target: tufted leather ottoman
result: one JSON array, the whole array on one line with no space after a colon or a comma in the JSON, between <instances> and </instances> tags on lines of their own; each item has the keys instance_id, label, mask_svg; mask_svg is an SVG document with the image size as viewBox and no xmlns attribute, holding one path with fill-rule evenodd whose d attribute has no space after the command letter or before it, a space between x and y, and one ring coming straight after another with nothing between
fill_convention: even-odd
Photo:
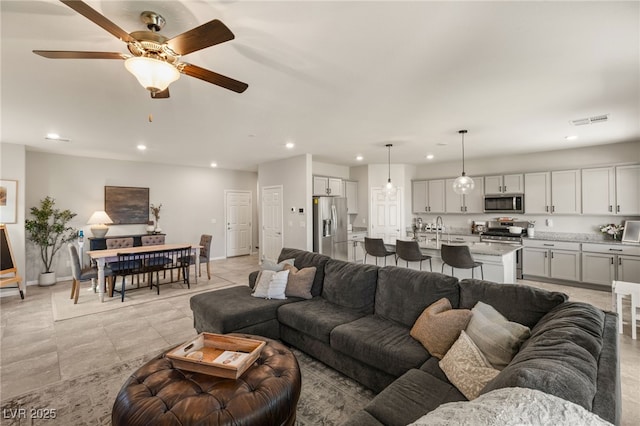
<instances>
[{"instance_id":1,"label":"tufted leather ottoman","mask_svg":"<svg viewBox=\"0 0 640 426\"><path fill-rule=\"evenodd\" d=\"M301 375L297 360L291 351L279 342L260 336L233 334L238 336L267 341L256 362L237 380L222 378L173 368L172 362L162 354L139 368L123 385L114 404L112 414L112 424L125 426L176 425L294 425L296 416L296 410L301 388Z\"/></svg>"}]
</instances>

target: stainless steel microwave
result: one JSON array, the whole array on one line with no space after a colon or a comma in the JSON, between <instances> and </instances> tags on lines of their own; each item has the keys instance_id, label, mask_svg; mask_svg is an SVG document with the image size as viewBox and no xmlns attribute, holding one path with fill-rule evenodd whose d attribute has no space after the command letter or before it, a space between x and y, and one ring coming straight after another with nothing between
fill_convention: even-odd
<instances>
[{"instance_id":1,"label":"stainless steel microwave","mask_svg":"<svg viewBox=\"0 0 640 426\"><path fill-rule=\"evenodd\" d=\"M486 195L484 198L484 213L515 213L524 214L524 194L505 194L503 195Z\"/></svg>"}]
</instances>

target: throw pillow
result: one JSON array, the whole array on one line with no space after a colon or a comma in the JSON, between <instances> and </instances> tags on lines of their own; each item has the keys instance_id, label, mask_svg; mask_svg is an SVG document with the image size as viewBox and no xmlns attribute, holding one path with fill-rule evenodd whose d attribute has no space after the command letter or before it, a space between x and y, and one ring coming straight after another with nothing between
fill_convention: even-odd
<instances>
[{"instance_id":1,"label":"throw pillow","mask_svg":"<svg viewBox=\"0 0 640 426\"><path fill-rule=\"evenodd\" d=\"M289 271L284 271L276 272L272 278L269 284L267 295L267 299L286 299L285 291L286 289Z\"/></svg>"},{"instance_id":2,"label":"throw pillow","mask_svg":"<svg viewBox=\"0 0 640 426\"><path fill-rule=\"evenodd\" d=\"M446 298L442 298L429 306L423 311L414 324L409 334L421 343L428 351L432 355L440 359L442 359L459 336L461 331L465 329L472 315L471 311L467 309L459 309L453 310L450 301Z\"/></svg>"},{"instance_id":3,"label":"throw pillow","mask_svg":"<svg viewBox=\"0 0 640 426\"><path fill-rule=\"evenodd\" d=\"M292 297L298 297L306 299L312 299L311 289L314 281L317 267L309 267L298 270L294 265L285 265L283 270L288 270L289 272L285 295Z\"/></svg>"},{"instance_id":4,"label":"throw pillow","mask_svg":"<svg viewBox=\"0 0 640 426\"><path fill-rule=\"evenodd\" d=\"M482 352L493 367L502 370L509 364L519 349L520 345L530 336L530 329L523 325L509 321L491 306L479 301L472 310L473 315L465 331Z\"/></svg>"},{"instance_id":5,"label":"throw pillow","mask_svg":"<svg viewBox=\"0 0 640 426\"><path fill-rule=\"evenodd\" d=\"M268 298L268 292L269 284L276 272L268 270L260 271L256 279L256 284L252 296L260 298Z\"/></svg>"},{"instance_id":6,"label":"throw pillow","mask_svg":"<svg viewBox=\"0 0 640 426\"><path fill-rule=\"evenodd\" d=\"M440 367L450 381L467 399L472 400L478 397L481 391L487 383L499 374L499 370L492 368L482 353L470 338L463 330L457 340L439 363Z\"/></svg>"},{"instance_id":7,"label":"throw pillow","mask_svg":"<svg viewBox=\"0 0 640 426\"><path fill-rule=\"evenodd\" d=\"M294 265L295 258L290 258L292 259L286 259L278 263L274 263L273 261L269 260L264 260L262 264L261 265L261 269L264 270L269 270L273 271L278 272L283 270L285 265Z\"/></svg>"}]
</instances>

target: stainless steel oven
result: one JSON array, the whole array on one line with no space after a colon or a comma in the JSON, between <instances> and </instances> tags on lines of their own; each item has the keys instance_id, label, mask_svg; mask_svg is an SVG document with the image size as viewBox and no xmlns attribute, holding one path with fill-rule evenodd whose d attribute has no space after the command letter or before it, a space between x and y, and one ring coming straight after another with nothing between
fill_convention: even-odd
<instances>
[{"instance_id":1,"label":"stainless steel oven","mask_svg":"<svg viewBox=\"0 0 640 426\"><path fill-rule=\"evenodd\" d=\"M484 200L484 213L516 213L520 214L524 213L524 194L504 194L502 195L485 195Z\"/></svg>"}]
</instances>

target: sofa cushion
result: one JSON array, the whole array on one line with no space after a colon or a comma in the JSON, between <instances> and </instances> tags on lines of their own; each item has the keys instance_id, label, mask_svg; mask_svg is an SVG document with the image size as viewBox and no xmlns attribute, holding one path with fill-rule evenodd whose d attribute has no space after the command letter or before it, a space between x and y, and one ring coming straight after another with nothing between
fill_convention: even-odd
<instances>
[{"instance_id":1,"label":"sofa cushion","mask_svg":"<svg viewBox=\"0 0 640 426\"><path fill-rule=\"evenodd\" d=\"M541 319L531 332L531 336L523 345L510 364L483 389L482 393L506 387L522 387L540 390L578 404L591 411L594 396L597 390L598 360L602 351L603 334L605 318L604 312L588 304L576 302L567 302L556 307Z\"/></svg>"},{"instance_id":2,"label":"sofa cushion","mask_svg":"<svg viewBox=\"0 0 640 426\"><path fill-rule=\"evenodd\" d=\"M289 271L289 274L286 289L286 296L299 297L306 299L312 299L311 291L317 268L315 267L310 267L299 269L292 265L285 265L284 269Z\"/></svg>"},{"instance_id":3,"label":"sofa cushion","mask_svg":"<svg viewBox=\"0 0 640 426\"><path fill-rule=\"evenodd\" d=\"M509 320L513 321L531 328L536 325L541 318L555 307L569 299L565 293L552 292L523 285L497 283L475 279L462 279L460 283L460 308L470 309L474 307L479 300L492 306Z\"/></svg>"},{"instance_id":4,"label":"sofa cushion","mask_svg":"<svg viewBox=\"0 0 640 426\"><path fill-rule=\"evenodd\" d=\"M509 321L491 306L479 301L472 310L473 315L466 329L468 335L482 352L493 367L500 370L507 366L519 349L523 341L529 337L530 333L529 328L515 322Z\"/></svg>"},{"instance_id":5,"label":"sofa cushion","mask_svg":"<svg viewBox=\"0 0 640 426\"><path fill-rule=\"evenodd\" d=\"M466 333L462 331L458 339L446 354L439 364L442 370L446 375L450 382L470 400L477 398L484 387L489 381L499 374L499 371L491 366L480 350Z\"/></svg>"},{"instance_id":6,"label":"sofa cushion","mask_svg":"<svg viewBox=\"0 0 640 426\"><path fill-rule=\"evenodd\" d=\"M326 343L330 343L330 333L336 326L353 321L363 316L363 314L336 305L320 297L314 299L286 305L277 310L278 320L289 327Z\"/></svg>"},{"instance_id":7,"label":"sofa cushion","mask_svg":"<svg viewBox=\"0 0 640 426\"><path fill-rule=\"evenodd\" d=\"M294 265L299 269L314 266L317 268L311 292L312 296L316 296L321 295L324 278L324 271L325 265L330 258L328 256L320 254L292 248L283 248L279 256L279 262L287 259L294 258Z\"/></svg>"},{"instance_id":8,"label":"sofa cushion","mask_svg":"<svg viewBox=\"0 0 640 426\"><path fill-rule=\"evenodd\" d=\"M440 380L423 371L411 369L396 380L376 396L364 409L383 424L393 426L404 426L445 403L459 401L466 401L465 397L451 384Z\"/></svg>"},{"instance_id":9,"label":"sofa cushion","mask_svg":"<svg viewBox=\"0 0 640 426\"><path fill-rule=\"evenodd\" d=\"M418 317L426 307L442 298L447 298L455 309L459 303L459 294L458 279L438 273L419 271L400 267L390 266L379 269L378 282L375 298L375 314L402 324L408 327L412 327Z\"/></svg>"},{"instance_id":10,"label":"sofa cushion","mask_svg":"<svg viewBox=\"0 0 640 426\"><path fill-rule=\"evenodd\" d=\"M423 346L409 335L409 328L375 315L369 315L351 322L335 327L331 333L330 340L332 348L364 363L397 377L412 368L419 368L426 360L430 356Z\"/></svg>"},{"instance_id":11,"label":"sofa cushion","mask_svg":"<svg viewBox=\"0 0 640 426\"><path fill-rule=\"evenodd\" d=\"M372 314L379 268L374 265L367 265L359 264L338 260L331 259L326 263L325 270L325 277L322 292L322 297L335 304L346 308L353 309L366 314Z\"/></svg>"},{"instance_id":12,"label":"sofa cushion","mask_svg":"<svg viewBox=\"0 0 640 426\"><path fill-rule=\"evenodd\" d=\"M449 349L460 335L461 330L465 329L470 319L472 314L470 310L453 310L448 299L442 298L427 307L418 318L411 329L410 335L417 340L428 350L430 354L438 358L442 359Z\"/></svg>"}]
</instances>

